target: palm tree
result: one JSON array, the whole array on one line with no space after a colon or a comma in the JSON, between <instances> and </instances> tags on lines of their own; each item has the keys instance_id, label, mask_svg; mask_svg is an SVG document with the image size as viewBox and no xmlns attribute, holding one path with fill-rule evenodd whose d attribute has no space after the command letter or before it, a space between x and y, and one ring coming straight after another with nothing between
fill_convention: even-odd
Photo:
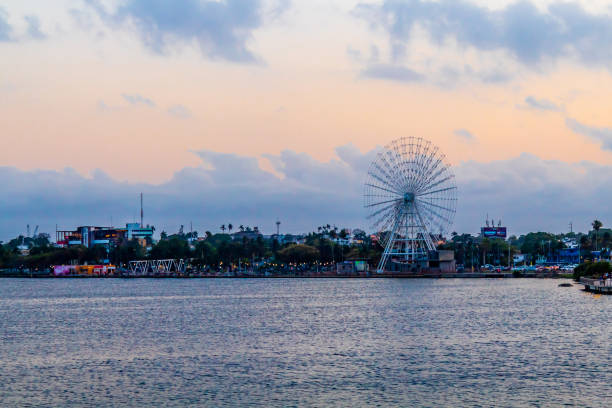
<instances>
[{"instance_id":1,"label":"palm tree","mask_svg":"<svg viewBox=\"0 0 612 408\"><path fill-rule=\"evenodd\" d=\"M592 222L592 226L595 232L595 251L597 251L598 232L601 227L603 226L602 222L596 219Z\"/></svg>"},{"instance_id":2,"label":"palm tree","mask_svg":"<svg viewBox=\"0 0 612 408\"><path fill-rule=\"evenodd\" d=\"M228 227L228 228L230 235L233 228L233 225L230 223L229 222Z\"/></svg>"},{"instance_id":3,"label":"palm tree","mask_svg":"<svg viewBox=\"0 0 612 408\"><path fill-rule=\"evenodd\" d=\"M224 224L222 225L221 225L220 229L221 229L223 233L224 233L224 232L226 228L225 224Z\"/></svg>"}]
</instances>

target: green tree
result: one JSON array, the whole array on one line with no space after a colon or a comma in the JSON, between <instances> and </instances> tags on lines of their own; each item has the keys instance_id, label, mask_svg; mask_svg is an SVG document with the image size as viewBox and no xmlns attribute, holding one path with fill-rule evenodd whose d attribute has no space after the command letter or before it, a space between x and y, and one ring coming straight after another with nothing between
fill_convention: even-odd
<instances>
[{"instance_id":1,"label":"green tree","mask_svg":"<svg viewBox=\"0 0 612 408\"><path fill-rule=\"evenodd\" d=\"M308 245L302 244L294 244L282 249L278 253L278 257L281 261L285 262L306 263L311 263L317 261L319 258L320 254L317 248Z\"/></svg>"},{"instance_id":2,"label":"green tree","mask_svg":"<svg viewBox=\"0 0 612 408\"><path fill-rule=\"evenodd\" d=\"M596 219L592 222L593 231L594 229L595 233L595 251L599 250L598 249L598 233L599 229L603 226L602 222Z\"/></svg>"}]
</instances>

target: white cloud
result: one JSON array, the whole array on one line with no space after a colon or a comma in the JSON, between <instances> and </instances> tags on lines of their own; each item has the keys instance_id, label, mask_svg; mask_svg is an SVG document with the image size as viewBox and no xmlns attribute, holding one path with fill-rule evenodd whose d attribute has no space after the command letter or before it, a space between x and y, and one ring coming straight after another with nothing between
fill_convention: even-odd
<instances>
[{"instance_id":1,"label":"white cloud","mask_svg":"<svg viewBox=\"0 0 612 408\"><path fill-rule=\"evenodd\" d=\"M566 118L566 124L568 128L574 132L588 137L596 141L601 142L602 148L606 150L612 150L612 128L599 127L589 126L582 123L572 118Z\"/></svg>"},{"instance_id":2,"label":"white cloud","mask_svg":"<svg viewBox=\"0 0 612 408\"><path fill-rule=\"evenodd\" d=\"M563 111L563 108L551 101L547 99L538 99L532 96L527 96L525 99L525 108L545 111L559 112Z\"/></svg>"},{"instance_id":3,"label":"white cloud","mask_svg":"<svg viewBox=\"0 0 612 408\"><path fill-rule=\"evenodd\" d=\"M128 102L133 105L138 105L140 104L145 105L151 107L155 107L156 105L154 101L139 94L122 94L122 97Z\"/></svg>"},{"instance_id":4,"label":"white cloud","mask_svg":"<svg viewBox=\"0 0 612 408\"><path fill-rule=\"evenodd\" d=\"M465 129L456 129L453 133L461 138L466 141L474 141L475 138L473 134L467 130Z\"/></svg>"},{"instance_id":5,"label":"white cloud","mask_svg":"<svg viewBox=\"0 0 612 408\"><path fill-rule=\"evenodd\" d=\"M184 106L179 104L180 105L174 105L168 108L168 113L173 116L183 119L186 119L192 117L192 113L191 112L188 108Z\"/></svg>"}]
</instances>

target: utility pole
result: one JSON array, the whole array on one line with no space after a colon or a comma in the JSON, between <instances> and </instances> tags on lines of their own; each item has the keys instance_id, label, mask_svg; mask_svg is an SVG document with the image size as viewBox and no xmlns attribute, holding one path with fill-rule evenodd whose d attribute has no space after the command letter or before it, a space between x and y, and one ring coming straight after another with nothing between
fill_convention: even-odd
<instances>
[{"instance_id":1,"label":"utility pole","mask_svg":"<svg viewBox=\"0 0 612 408\"><path fill-rule=\"evenodd\" d=\"M140 227L143 228L143 194L141 191L140 196Z\"/></svg>"},{"instance_id":2,"label":"utility pole","mask_svg":"<svg viewBox=\"0 0 612 408\"><path fill-rule=\"evenodd\" d=\"M569 225L570 229L570 233L573 233L573 223L570 221Z\"/></svg>"}]
</instances>

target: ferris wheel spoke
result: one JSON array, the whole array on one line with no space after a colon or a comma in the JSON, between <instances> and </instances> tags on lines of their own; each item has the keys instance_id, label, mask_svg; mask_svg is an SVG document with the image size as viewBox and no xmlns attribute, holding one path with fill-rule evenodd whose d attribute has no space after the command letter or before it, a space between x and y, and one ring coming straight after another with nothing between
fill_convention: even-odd
<instances>
[{"instance_id":1,"label":"ferris wheel spoke","mask_svg":"<svg viewBox=\"0 0 612 408\"><path fill-rule=\"evenodd\" d=\"M368 216L368 218L375 218L380 214L393 208L396 204L397 203L392 203L388 205L380 209L379 209Z\"/></svg>"},{"instance_id":2,"label":"ferris wheel spoke","mask_svg":"<svg viewBox=\"0 0 612 408\"><path fill-rule=\"evenodd\" d=\"M454 186L449 187L431 191L429 191L421 193L417 193L416 196L422 196L429 195L433 194L458 189Z\"/></svg>"},{"instance_id":3,"label":"ferris wheel spoke","mask_svg":"<svg viewBox=\"0 0 612 408\"><path fill-rule=\"evenodd\" d=\"M395 198L397 199L388 200L375 203L369 204L365 206L366 208L370 207L374 207L380 205L392 202L396 202L401 200L399 198Z\"/></svg>"},{"instance_id":4,"label":"ferris wheel spoke","mask_svg":"<svg viewBox=\"0 0 612 408\"><path fill-rule=\"evenodd\" d=\"M433 148L431 152L428 151L427 153L418 164L418 171L421 176L425 175L430 174L434 171L437 166L438 162L440 159L437 148Z\"/></svg>"},{"instance_id":5,"label":"ferris wheel spoke","mask_svg":"<svg viewBox=\"0 0 612 408\"><path fill-rule=\"evenodd\" d=\"M375 228L378 228L379 231L385 231L389 228L396 218L398 216L392 211L388 213L381 216L379 220L375 223L374 224Z\"/></svg>"},{"instance_id":6,"label":"ferris wheel spoke","mask_svg":"<svg viewBox=\"0 0 612 408\"><path fill-rule=\"evenodd\" d=\"M451 180L454 176L451 174L448 175L442 179L439 180L432 184L429 184L424 192L423 190L422 193L426 193L427 192L431 189L438 186L447 181Z\"/></svg>"},{"instance_id":7,"label":"ferris wheel spoke","mask_svg":"<svg viewBox=\"0 0 612 408\"><path fill-rule=\"evenodd\" d=\"M419 202L417 203L429 205L433 207L447 211L451 212L455 211L453 209L441 206L427 201L421 200L416 200Z\"/></svg>"},{"instance_id":8,"label":"ferris wheel spoke","mask_svg":"<svg viewBox=\"0 0 612 408\"><path fill-rule=\"evenodd\" d=\"M436 227L439 229L443 229L443 225L441 221L448 222L442 218L442 221L439 220L438 219L439 215L438 215L433 211L428 208L422 207L420 209L427 218L426 225L428 225L429 229L433 231Z\"/></svg>"},{"instance_id":9,"label":"ferris wheel spoke","mask_svg":"<svg viewBox=\"0 0 612 408\"><path fill-rule=\"evenodd\" d=\"M412 191L414 183L416 171L415 170L415 162L414 158L410 157L411 153L415 147L410 145L411 150L407 152L404 144L403 146L403 152L396 152L399 163L399 167L402 175L404 179L404 185L406 190Z\"/></svg>"},{"instance_id":10,"label":"ferris wheel spoke","mask_svg":"<svg viewBox=\"0 0 612 408\"><path fill-rule=\"evenodd\" d=\"M448 218L443 215L440 214L432 208L426 207L420 207L423 209L431 214L432 214L439 219L448 223L452 222ZM423 204L421 201L419 204ZM437 225L441 225L440 223Z\"/></svg>"},{"instance_id":11,"label":"ferris wheel spoke","mask_svg":"<svg viewBox=\"0 0 612 408\"><path fill-rule=\"evenodd\" d=\"M405 143L401 144L397 141L393 141L387 151L387 157L391 163L391 168L394 170L396 177L399 180L402 187L401 190L406 189L407 183L407 178L405 172L405 165L403 162L404 157L402 157L401 151L404 150L405 152Z\"/></svg>"},{"instance_id":12,"label":"ferris wheel spoke","mask_svg":"<svg viewBox=\"0 0 612 408\"><path fill-rule=\"evenodd\" d=\"M428 189L430 187L431 183L435 182L435 180L447 170L447 167L445 166L438 168L442 161L443 160L439 159L437 164L435 165L436 171L423 178L421 182L417 187L417 191L420 191L424 189Z\"/></svg>"},{"instance_id":13,"label":"ferris wheel spoke","mask_svg":"<svg viewBox=\"0 0 612 408\"><path fill-rule=\"evenodd\" d=\"M400 196L403 195L397 191L384 188L373 184L367 183L364 185L375 188L392 193L396 194Z\"/></svg>"},{"instance_id":14,"label":"ferris wheel spoke","mask_svg":"<svg viewBox=\"0 0 612 408\"><path fill-rule=\"evenodd\" d=\"M383 159L388 167L393 176L396 181L399 190L403 190L406 188L405 183L404 176L399 173L400 169L399 165L394 159L393 154L391 150L387 149L385 153L387 153Z\"/></svg>"},{"instance_id":15,"label":"ferris wheel spoke","mask_svg":"<svg viewBox=\"0 0 612 408\"><path fill-rule=\"evenodd\" d=\"M414 161L416 169L414 169L415 175L411 188L416 191L416 188L422 179L424 175L429 163L435 156L435 148L430 152L431 144L432 143L428 142L424 145L420 145Z\"/></svg>"},{"instance_id":16,"label":"ferris wheel spoke","mask_svg":"<svg viewBox=\"0 0 612 408\"><path fill-rule=\"evenodd\" d=\"M388 173L385 169L381 168L377 162L373 163L374 167L382 173L382 174L388 181L384 180L378 175L371 171L369 173L370 175L383 184L392 189L401 190L400 186L395 182L396 178L392 175L388 174ZM388 165L382 156L378 156L384 161L384 163Z\"/></svg>"}]
</instances>

